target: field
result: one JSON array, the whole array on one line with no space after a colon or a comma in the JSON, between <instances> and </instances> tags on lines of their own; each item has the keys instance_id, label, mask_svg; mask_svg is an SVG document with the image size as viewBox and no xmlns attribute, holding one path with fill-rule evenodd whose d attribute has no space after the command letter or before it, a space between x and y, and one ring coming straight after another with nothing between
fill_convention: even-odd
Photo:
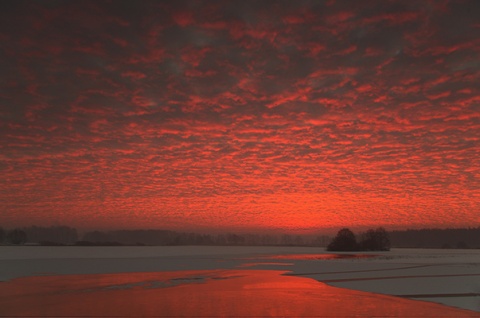
<instances>
[{"instance_id":1,"label":"field","mask_svg":"<svg viewBox=\"0 0 480 318\"><path fill-rule=\"evenodd\" d=\"M319 248L276 247L77 247L1 246L0 251L0 316L96 315L192 316L256 316L260 315L281 316L407 316L480 317L480 253L475 250L447 250L395 249L389 252L373 253L327 253Z\"/></svg>"}]
</instances>

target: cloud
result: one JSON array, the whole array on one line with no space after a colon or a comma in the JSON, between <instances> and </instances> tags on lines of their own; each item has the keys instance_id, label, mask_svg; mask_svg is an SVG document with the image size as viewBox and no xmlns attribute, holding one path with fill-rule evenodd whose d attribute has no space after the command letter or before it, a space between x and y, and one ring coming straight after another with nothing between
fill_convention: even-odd
<instances>
[{"instance_id":1,"label":"cloud","mask_svg":"<svg viewBox=\"0 0 480 318\"><path fill-rule=\"evenodd\" d=\"M435 3L377 3L307 2L209 3L190 1L166 3L146 2L131 4L22 3L5 9L1 14L2 42L0 69L4 75L0 91L2 155L1 216L6 226L26 223L49 224L55 219L75 226L192 228L196 227L314 229L344 226L361 227L378 224L391 227L430 226L464 226L478 223L479 181L478 149L480 141L478 107L479 86L477 6L474 1Z\"/></svg>"}]
</instances>

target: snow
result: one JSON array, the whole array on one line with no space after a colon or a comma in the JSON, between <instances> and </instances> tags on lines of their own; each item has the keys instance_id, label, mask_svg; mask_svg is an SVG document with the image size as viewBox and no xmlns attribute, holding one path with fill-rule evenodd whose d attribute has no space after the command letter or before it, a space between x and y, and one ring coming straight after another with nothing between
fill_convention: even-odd
<instances>
[{"instance_id":1,"label":"snow","mask_svg":"<svg viewBox=\"0 0 480 318\"><path fill-rule=\"evenodd\" d=\"M78 247L0 246L0 281L6 281L17 277L51 275L82 274L95 274L145 272L163 272L167 271L232 269L283 270L289 275L308 277L337 287L397 296L440 303L451 306L480 312L480 251L472 250L394 249L390 252L372 253L376 257L342 258L316 257L308 255L329 254L318 248L278 247L212 247L186 246L164 247Z\"/></svg>"},{"instance_id":2,"label":"snow","mask_svg":"<svg viewBox=\"0 0 480 318\"><path fill-rule=\"evenodd\" d=\"M334 287L303 277L286 276L284 271L252 270L224 270L184 271L110 274L24 277L0 284L0 316L31 317L164 317L268 317L436 317L480 317L478 313L446 307L441 305Z\"/></svg>"},{"instance_id":3,"label":"snow","mask_svg":"<svg viewBox=\"0 0 480 318\"><path fill-rule=\"evenodd\" d=\"M308 247L287 247L237 246L233 247L229 246L105 246L43 246L0 246L0 260L44 259L87 258L141 258L181 256L214 256L251 255L274 254L315 253L323 252L323 249Z\"/></svg>"}]
</instances>

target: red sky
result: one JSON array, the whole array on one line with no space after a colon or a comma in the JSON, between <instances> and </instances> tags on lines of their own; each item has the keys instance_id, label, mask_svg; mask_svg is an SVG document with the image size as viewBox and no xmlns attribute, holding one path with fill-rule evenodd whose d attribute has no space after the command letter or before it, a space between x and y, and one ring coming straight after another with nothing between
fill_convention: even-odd
<instances>
[{"instance_id":1,"label":"red sky","mask_svg":"<svg viewBox=\"0 0 480 318\"><path fill-rule=\"evenodd\" d=\"M81 228L155 228L199 230L274 230L303 232L382 225L389 228L480 226L480 1L61 1L41 1L1 1L0 6L0 106L0 226L64 224Z\"/></svg>"}]
</instances>

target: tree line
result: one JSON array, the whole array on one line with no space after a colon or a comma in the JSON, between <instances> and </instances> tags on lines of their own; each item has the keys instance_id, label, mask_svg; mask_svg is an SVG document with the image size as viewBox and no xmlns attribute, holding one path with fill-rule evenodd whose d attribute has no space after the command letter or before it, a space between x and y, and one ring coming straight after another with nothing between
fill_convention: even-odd
<instances>
[{"instance_id":1,"label":"tree line","mask_svg":"<svg viewBox=\"0 0 480 318\"><path fill-rule=\"evenodd\" d=\"M237 234L233 233L219 234L205 234L164 230L124 230L102 231L89 231L81 234L75 228L66 226L53 226L49 227L31 226L7 230L0 228L0 244L14 244L61 245L247 245L282 246L313 246L324 247L332 243L332 238L324 235L310 236L291 235L287 234L280 235L262 234ZM480 248L480 227L475 228L451 229L412 229L396 231L390 231L386 233L392 247L427 248ZM355 250L375 250L378 239L376 237L381 231L373 229L355 236L352 231L355 241L349 248ZM353 236L343 230L343 237ZM338 249L334 244L331 248ZM379 245L386 245L385 242Z\"/></svg>"},{"instance_id":2,"label":"tree line","mask_svg":"<svg viewBox=\"0 0 480 318\"><path fill-rule=\"evenodd\" d=\"M0 228L0 244L3 243L15 244L16 245L25 244L27 241L27 236L25 232L19 229L15 229L8 231L6 231L2 228Z\"/></svg>"},{"instance_id":3,"label":"tree line","mask_svg":"<svg viewBox=\"0 0 480 318\"><path fill-rule=\"evenodd\" d=\"M448 249L452 248L463 249L473 248L480 249L480 227L470 228L457 228L435 229L423 228L425 229L412 229L391 231L387 233L384 228L371 229L359 235L358 241L354 233L346 228L340 230L335 238L331 241L327 247L328 250L387 250L391 247L404 248L437 248Z\"/></svg>"},{"instance_id":4,"label":"tree line","mask_svg":"<svg viewBox=\"0 0 480 318\"><path fill-rule=\"evenodd\" d=\"M402 230L390 232L391 246L409 248L442 248L446 249L451 248L480 248L480 227L473 227L469 228L455 228L437 229L431 228Z\"/></svg>"},{"instance_id":5,"label":"tree line","mask_svg":"<svg viewBox=\"0 0 480 318\"><path fill-rule=\"evenodd\" d=\"M168 230L149 229L139 230L88 231L80 235L76 229L68 226L55 226L49 227L32 226L14 229L9 231L0 229L0 244L30 244L50 246L70 245L85 246L114 246L171 245L218 245L231 246L229 245L248 246L254 245L261 246L325 246L329 239L329 236L305 236L285 234L281 235L259 234L237 234L233 233L219 234L204 234L188 232L180 232ZM22 238L12 240L12 237L18 237ZM1 233L8 234L2 236Z\"/></svg>"},{"instance_id":6,"label":"tree line","mask_svg":"<svg viewBox=\"0 0 480 318\"><path fill-rule=\"evenodd\" d=\"M370 229L360 235L360 239L358 242L354 233L350 229L346 228L341 229L328 245L327 248L328 251L389 251L391 246L389 235L383 227L380 227L376 229Z\"/></svg>"}]
</instances>

